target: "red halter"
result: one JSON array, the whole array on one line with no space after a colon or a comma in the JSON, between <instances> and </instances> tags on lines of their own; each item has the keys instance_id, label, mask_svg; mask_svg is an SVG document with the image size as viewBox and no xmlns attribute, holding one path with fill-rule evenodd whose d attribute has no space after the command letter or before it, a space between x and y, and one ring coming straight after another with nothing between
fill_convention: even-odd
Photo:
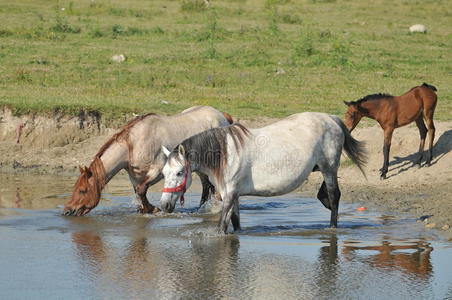
<instances>
[{"instance_id":1,"label":"red halter","mask_svg":"<svg viewBox=\"0 0 452 300\"><path fill-rule=\"evenodd\" d=\"M185 173L183 181L181 184L175 187L171 188L163 188L162 192L174 193L175 192L182 192L182 194L180 198L180 202L182 207L184 206L184 200L185 202L184 195L186 191L186 187L189 170L187 169L189 169L188 160L185 164L184 171Z\"/></svg>"}]
</instances>

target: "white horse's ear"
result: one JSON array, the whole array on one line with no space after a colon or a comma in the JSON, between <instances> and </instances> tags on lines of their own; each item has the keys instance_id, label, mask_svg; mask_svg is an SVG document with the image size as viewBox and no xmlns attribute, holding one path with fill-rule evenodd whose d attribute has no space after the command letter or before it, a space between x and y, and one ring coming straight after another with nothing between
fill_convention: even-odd
<instances>
[{"instance_id":1,"label":"white horse's ear","mask_svg":"<svg viewBox=\"0 0 452 300\"><path fill-rule=\"evenodd\" d=\"M183 157L185 157L185 149L183 145L181 143L178 148L178 152L180 156L181 155Z\"/></svg>"},{"instance_id":2,"label":"white horse's ear","mask_svg":"<svg viewBox=\"0 0 452 300\"><path fill-rule=\"evenodd\" d=\"M169 157L170 153L171 153L166 147L162 145L162 149L165 156L168 157Z\"/></svg>"}]
</instances>

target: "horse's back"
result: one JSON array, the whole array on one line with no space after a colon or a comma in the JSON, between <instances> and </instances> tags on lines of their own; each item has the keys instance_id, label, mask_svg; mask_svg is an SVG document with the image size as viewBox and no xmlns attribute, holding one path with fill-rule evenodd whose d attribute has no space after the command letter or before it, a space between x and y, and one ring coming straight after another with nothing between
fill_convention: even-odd
<instances>
[{"instance_id":1,"label":"horse's back","mask_svg":"<svg viewBox=\"0 0 452 300\"><path fill-rule=\"evenodd\" d=\"M133 160L142 161L144 157L148 160L158 159L161 164L161 146L163 145L169 148L173 147L180 143L184 140L196 134L209 129L228 125L229 123L221 112L209 106L196 106L185 110L182 112L171 116L157 115L151 115L144 118L130 129L132 146L136 151L133 152Z\"/></svg>"},{"instance_id":2,"label":"horse's back","mask_svg":"<svg viewBox=\"0 0 452 300\"><path fill-rule=\"evenodd\" d=\"M342 121L336 116L323 113L311 112L304 112L295 114L277 122L262 128L250 131L254 137L253 146L255 150L265 152L269 155L272 153L279 153L275 156L291 156L295 153L299 156L312 157L316 160L325 159L329 160L335 158L342 150L345 139L344 130L345 126L341 126ZM267 141L267 147L262 147L263 141Z\"/></svg>"},{"instance_id":3,"label":"horse's back","mask_svg":"<svg viewBox=\"0 0 452 300\"><path fill-rule=\"evenodd\" d=\"M336 131L341 128L339 127L338 122L342 121L336 116L324 113L314 112L304 112L291 115L281 120L261 128L263 130L286 130L290 131L297 130L308 131L320 135L329 130L334 130Z\"/></svg>"},{"instance_id":4,"label":"horse's back","mask_svg":"<svg viewBox=\"0 0 452 300\"><path fill-rule=\"evenodd\" d=\"M433 112L436 106L437 100L437 96L435 92L436 88L432 86L428 85L421 85L411 89L411 90L404 94L400 96L394 97L394 100L389 103L393 106L392 111L394 111L395 127L396 128L404 126L410 123L417 118L422 112L426 113Z\"/></svg>"},{"instance_id":5,"label":"horse's back","mask_svg":"<svg viewBox=\"0 0 452 300\"><path fill-rule=\"evenodd\" d=\"M210 125L206 129L214 128L219 127L230 125L230 121L226 118L225 114L210 106L194 106L185 110L178 114L171 116L172 118L182 122L198 122L202 121L203 125L204 124Z\"/></svg>"}]
</instances>

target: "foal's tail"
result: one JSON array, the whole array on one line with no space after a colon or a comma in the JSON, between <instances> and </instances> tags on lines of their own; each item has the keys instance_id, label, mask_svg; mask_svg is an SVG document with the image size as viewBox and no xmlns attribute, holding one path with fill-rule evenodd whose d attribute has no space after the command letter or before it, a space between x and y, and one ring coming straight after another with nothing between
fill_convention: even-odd
<instances>
[{"instance_id":1,"label":"foal's tail","mask_svg":"<svg viewBox=\"0 0 452 300\"><path fill-rule=\"evenodd\" d=\"M344 145L343 149L347 155L352 161L355 165L356 164L366 179L367 177L363 168L367 162L367 152L365 148L365 143L357 140L353 138L343 122L343 121L338 118L336 121L341 128L345 138Z\"/></svg>"},{"instance_id":2,"label":"foal's tail","mask_svg":"<svg viewBox=\"0 0 452 300\"><path fill-rule=\"evenodd\" d=\"M434 91L435 91L436 93L437 89L435 86L428 84L424 82L422 85L423 86L429 88Z\"/></svg>"}]
</instances>

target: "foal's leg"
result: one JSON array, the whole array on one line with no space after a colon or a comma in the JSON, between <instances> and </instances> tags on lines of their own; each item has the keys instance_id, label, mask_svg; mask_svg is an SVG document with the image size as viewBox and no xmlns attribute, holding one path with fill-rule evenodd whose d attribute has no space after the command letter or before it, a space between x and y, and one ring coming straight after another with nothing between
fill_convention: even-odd
<instances>
[{"instance_id":1,"label":"foal's leg","mask_svg":"<svg viewBox=\"0 0 452 300\"><path fill-rule=\"evenodd\" d=\"M417 164L419 168L421 165L423 154L425 142L425 140L427 133L427 129L425 126L422 115L420 115L416 120L416 124L419 130L420 136L420 144L418 154L419 152L419 158Z\"/></svg>"},{"instance_id":2,"label":"foal's leg","mask_svg":"<svg viewBox=\"0 0 452 300\"><path fill-rule=\"evenodd\" d=\"M433 143L435 135L435 128L433 120L434 108L433 109L427 112L425 116L428 130L429 143L429 147L428 154L426 161L426 165L429 166L431 165L431 161L433 157L432 152Z\"/></svg>"},{"instance_id":3,"label":"foal's leg","mask_svg":"<svg viewBox=\"0 0 452 300\"><path fill-rule=\"evenodd\" d=\"M386 179L386 175L388 170L389 160L389 155L392 137L393 132L394 128L387 128L385 129L384 130L384 145L383 149L384 159L383 166L381 171L381 175L380 179Z\"/></svg>"}]
</instances>

